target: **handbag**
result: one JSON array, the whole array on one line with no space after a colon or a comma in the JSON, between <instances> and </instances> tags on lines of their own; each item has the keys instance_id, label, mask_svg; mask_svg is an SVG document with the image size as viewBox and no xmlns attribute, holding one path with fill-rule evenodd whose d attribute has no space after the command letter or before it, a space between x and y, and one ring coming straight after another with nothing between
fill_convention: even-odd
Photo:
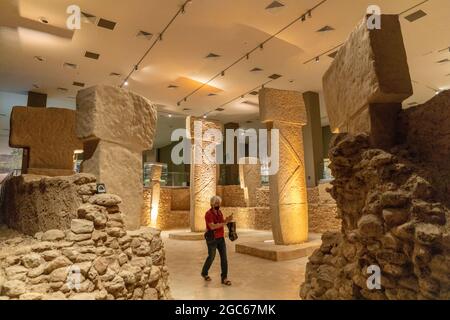
<instances>
[{"instance_id":1,"label":"handbag","mask_svg":"<svg viewBox=\"0 0 450 320\"><path fill-rule=\"evenodd\" d=\"M236 222L229 222L227 225L227 226L229 230L229 238L231 241L235 241L239 238L238 237L236 230Z\"/></svg>"},{"instance_id":2,"label":"handbag","mask_svg":"<svg viewBox=\"0 0 450 320\"><path fill-rule=\"evenodd\" d=\"M215 240L215 234L214 230L209 230L205 232L204 237L206 241L211 241Z\"/></svg>"}]
</instances>

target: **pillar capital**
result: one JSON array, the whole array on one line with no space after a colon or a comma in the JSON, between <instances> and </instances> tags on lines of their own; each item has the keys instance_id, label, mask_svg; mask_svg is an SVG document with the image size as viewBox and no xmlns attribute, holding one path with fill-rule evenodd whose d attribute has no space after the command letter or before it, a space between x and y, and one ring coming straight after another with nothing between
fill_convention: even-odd
<instances>
[{"instance_id":1,"label":"pillar capital","mask_svg":"<svg viewBox=\"0 0 450 320\"><path fill-rule=\"evenodd\" d=\"M302 93L295 91L282 90L269 88L264 88L260 90L259 98L260 106L260 118L263 123L272 122L282 122L292 124L290 125L303 126L307 124L307 117L304 100L303 99Z\"/></svg>"}]
</instances>

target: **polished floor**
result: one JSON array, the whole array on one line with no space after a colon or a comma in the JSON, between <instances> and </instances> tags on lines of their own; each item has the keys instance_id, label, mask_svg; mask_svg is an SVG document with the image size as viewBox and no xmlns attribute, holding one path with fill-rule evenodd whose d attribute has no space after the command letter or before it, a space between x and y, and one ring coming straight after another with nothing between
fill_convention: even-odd
<instances>
[{"instance_id":1,"label":"polished floor","mask_svg":"<svg viewBox=\"0 0 450 320\"><path fill-rule=\"evenodd\" d=\"M166 261L170 274L170 283L173 299L194 300L249 300L253 299L268 300L298 300L300 285L304 279L307 258L281 262L275 262L237 253L234 248L236 243L249 241L268 240L272 239L271 232L247 231L240 230L239 235L239 240L234 243L227 239L227 243L229 266L229 278L234 284L230 287L223 286L220 282L220 259L218 253L210 272L213 282L205 282L199 274L207 254L206 241L186 241L169 239L168 234L177 231L163 232L162 235L166 250Z\"/></svg>"}]
</instances>

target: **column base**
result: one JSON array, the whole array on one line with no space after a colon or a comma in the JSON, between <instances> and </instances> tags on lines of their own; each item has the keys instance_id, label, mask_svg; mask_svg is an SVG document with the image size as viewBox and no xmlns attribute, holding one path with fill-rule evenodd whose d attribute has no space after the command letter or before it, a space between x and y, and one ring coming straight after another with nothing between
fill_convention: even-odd
<instances>
[{"instance_id":1,"label":"column base","mask_svg":"<svg viewBox=\"0 0 450 320\"><path fill-rule=\"evenodd\" d=\"M316 249L320 248L321 242L321 234L316 234L310 233L308 241L302 244L294 245L276 245L273 240L259 241L249 242L236 244L236 252L274 261L284 261L293 260L310 256Z\"/></svg>"}]
</instances>

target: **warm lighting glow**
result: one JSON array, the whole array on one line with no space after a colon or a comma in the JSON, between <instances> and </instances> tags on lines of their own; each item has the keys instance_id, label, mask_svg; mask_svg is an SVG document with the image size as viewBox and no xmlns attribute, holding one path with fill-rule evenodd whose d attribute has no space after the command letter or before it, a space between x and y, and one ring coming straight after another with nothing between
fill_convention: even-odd
<instances>
[{"instance_id":1,"label":"warm lighting glow","mask_svg":"<svg viewBox=\"0 0 450 320\"><path fill-rule=\"evenodd\" d=\"M74 154L83 154L84 152L84 150L76 150L75 149Z\"/></svg>"}]
</instances>

